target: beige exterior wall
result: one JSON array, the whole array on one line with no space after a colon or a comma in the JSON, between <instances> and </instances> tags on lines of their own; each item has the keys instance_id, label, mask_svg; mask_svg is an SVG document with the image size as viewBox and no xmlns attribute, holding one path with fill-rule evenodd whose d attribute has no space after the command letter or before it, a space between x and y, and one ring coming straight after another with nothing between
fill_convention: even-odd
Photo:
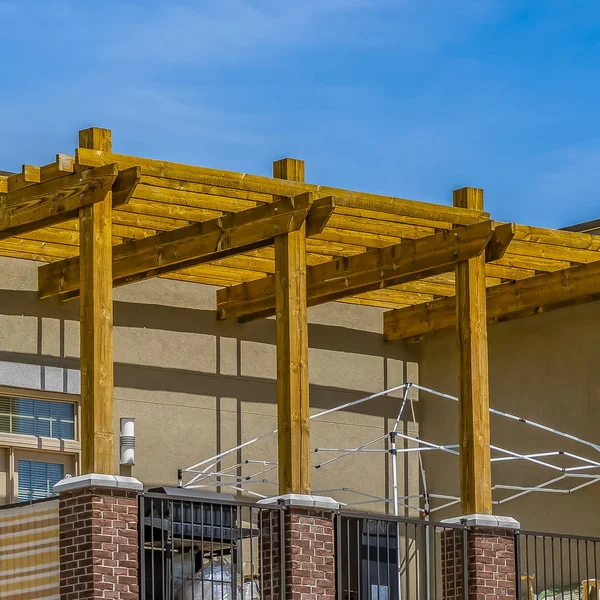
<instances>
[{"instance_id":1,"label":"beige exterior wall","mask_svg":"<svg viewBox=\"0 0 600 600\"><path fill-rule=\"evenodd\" d=\"M121 415L136 418L136 464L132 472L148 486L176 483L176 471L275 428L275 327L272 319L240 325L215 319L215 288L167 280L153 280L115 290L115 439ZM598 443L600 381L597 346L600 303L592 303L493 326L489 328L491 405ZM457 364L454 336L409 345L383 342L381 310L336 303L309 309L311 405L316 412L407 381L416 381L443 392L456 394ZM37 300L37 263L0 257L0 385L79 393L79 345L78 304ZM572 494L534 494L494 507L496 513L517 517L525 527L600 535L594 510L600 498L600 483ZM312 423L312 447L350 447L359 445L388 431L399 406L399 398L378 400ZM349 487L380 496L391 495L386 456L382 454L354 455L313 473L314 491ZM492 420L492 443L522 452L564 449L598 459L595 451L495 416ZM416 403L418 426L406 423L404 430L440 444L457 443L457 416L455 403L422 394ZM458 458L435 452L422 453L430 493L458 494ZM560 473L539 467L511 462L493 466L494 482L513 485L534 486ZM276 439L272 437L223 460L222 468L249 459L271 461L276 459ZM416 493L419 489L417 455L413 452L402 459L400 478L403 493ZM5 444L0 438L0 503L5 501L11 460ZM435 519L459 514L458 507L432 514ZM332 492L335 497L348 502L359 500L356 495ZM252 489L269 495L276 488L261 483ZM383 510L381 502L356 508ZM332 455L313 455L314 463ZM509 493L498 492L496 500Z\"/></svg>"},{"instance_id":2,"label":"beige exterior wall","mask_svg":"<svg viewBox=\"0 0 600 600\"><path fill-rule=\"evenodd\" d=\"M600 327L600 303L591 303L496 325L489 327L490 390L492 407L541 423L600 444L600 376L598 343ZM512 516L520 520L524 528L594 535L600 535L600 520L596 514L600 499L600 482L571 494L535 493L494 507L495 514ZM598 460L600 454L592 449L496 416L492 418L492 444L523 453L557 450L571 451ZM422 342L419 346L421 379L424 386L455 395L457 391L456 338L450 337ZM454 403L422 394L419 406L422 434L424 439L442 444L457 443L457 408ZM425 452L424 457L430 492L457 494L458 458L437 452ZM561 474L546 468L515 462L493 465L493 483L527 486L537 485ZM434 514L435 518L459 514L458 506L450 510ZM576 464L565 459L548 459L564 467ZM495 492L495 499L507 496L508 492ZM570 485L574 487L579 482L571 480Z\"/></svg>"},{"instance_id":3,"label":"beige exterior wall","mask_svg":"<svg viewBox=\"0 0 600 600\"><path fill-rule=\"evenodd\" d=\"M190 466L237 444L275 428L276 377L275 324L272 318L242 325L228 321L218 322L215 315L216 288L181 282L157 279L115 289L114 324L115 390L115 436L117 441L120 416L136 418L136 464L132 473L148 486L176 483L177 468ZM39 301L36 294L38 263L0 257L0 384L75 393L79 392L79 330L77 301L62 304L54 300ZM381 309L336 303L309 309L309 365L313 411L330 408L418 377L415 347L383 342ZM313 422L311 446L352 448L385 433L396 414L400 400L397 393L395 400L383 399ZM353 488L378 496L391 496L384 454L357 454L313 472L313 490ZM276 459L276 440L274 436L224 460L222 468L249 459L272 461ZM415 468L417 458L413 453L402 462L401 482L403 490L414 494L418 485ZM267 494L275 493L275 487L260 483L252 489ZM348 502L359 499L354 495L334 492L335 497ZM362 508L384 510L380 502ZM333 456L318 454L316 462ZM118 469L118 454L116 450L114 467Z\"/></svg>"}]
</instances>

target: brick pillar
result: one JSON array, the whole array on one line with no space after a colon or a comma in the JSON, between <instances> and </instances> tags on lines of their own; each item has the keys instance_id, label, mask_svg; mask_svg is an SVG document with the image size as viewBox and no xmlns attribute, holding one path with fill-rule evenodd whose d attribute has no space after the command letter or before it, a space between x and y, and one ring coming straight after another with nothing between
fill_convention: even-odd
<instances>
[{"instance_id":1,"label":"brick pillar","mask_svg":"<svg viewBox=\"0 0 600 600\"><path fill-rule=\"evenodd\" d=\"M262 505L282 504L285 508L284 527L285 600L335 600L335 589L334 532L333 518L334 512L340 505L331 498L292 494L260 501ZM279 526L274 530L261 527L261 567L263 578L263 600L281 600L281 585L279 569L280 546L279 541ZM274 560L270 561L272 548L274 552ZM272 581L273 585L271 589L266 585ZM276 573L271 573L271 562Z\"/></svg>"},{"instance_id":2,"label":"brick pillar","mask_svg":"<svg viewBox=\"0 0 600 600\"><path fill-rule=\"evenodd\" d=\"M259 515L260 540L259 541L259 567L261 578L262 589L260 590L261 596L261 600L281 600L281 570L280 566L281 554L281 532L280 515L279 511L264 509Z\"/></svg>"},{"instance_id":3,"label":"brick pillar","mask_svg":"<svg viewBox=\"0 0 600 600\"><path fill-rule=\"evenodd\" d=\"M59 496L60 600L93 600L109 598L115 600L139 600L138 579L138 494L143 485L134 478L105 475L90 474L62 480L53 489Z\"/></svg>"},{"instance_id":4,"label":"brick pillar","mask_svg":"<svg viewBox=\"0 0 600 600\"><path fill-rule=\"evenodd\" d=\"M520 524L512 518L487 515L472 515L459 519L451 519L444 522L454 523L461 521L468 526L467 539L468 600L514 600L516 596L516 575L514 537L514 532ZM442 592L442 600L458 600L464 598L463 590L464 554L463 531L459 529L447 529L442 532L441 546Z\"/></svg>"}]
</instances>

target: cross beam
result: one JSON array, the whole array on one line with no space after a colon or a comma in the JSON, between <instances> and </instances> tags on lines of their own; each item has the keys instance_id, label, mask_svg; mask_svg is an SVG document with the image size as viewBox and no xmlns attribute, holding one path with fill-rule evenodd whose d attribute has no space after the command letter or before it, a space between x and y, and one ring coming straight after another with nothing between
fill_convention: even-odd
<instances>
[{"instance_id":1,"label":"cross beam","mask_svg":"<svg viewBox=\"0 0 600 600\"><path fill-rule=\"evenodd\" d=\"M19 188L0 195L0 240L67 221L77 217L81 208L104 200L108 193L113 189L113 202L119 205L127 202L141 175L138 168L128 169L119 173L115 163L100 167L87 169L79 173L57 176L44 182Z\"/></svg>"},{"instance_id":2,"label":"cross beam","mask_svg":"<svg viewBox=\"0 0 600 600\"><path fill-rule=\"evenodd\" d=\"M600 294L600 260L589 263L487 288L487 322L490 324L527 316L597 299ZM403 339L416 341L432 335L445 335L453 332L456 322L456 297L450 297L443 299L391 311L384 313L384 333L387 340Z\"/></svg>"},{"instance_id":3,"label":"cross beam","mask_svg":"<svg viewBox=\"0 0 600 600\"><path fill-rule=\"evenodd\" d=\"M305 193L293 198L287 198L271 203L141 239L114 246L112 251L113 261L112 278L114 286L124 285L269 245L276 237L299 229L305 221L309 235L318 234L323 228L335 206L332 197L311 201L311 193ZM39 294L42 298L59 295L64 299L78 297L80 284L80 257L75 257L42 266L39 270Z\"/></svg>"},{"instance_id":4,"label":"cross beam","mask_svg":"<svg viewBox=\"0 0 600 600\"><path fill-rule=\"evenodd\" d=\"M486 249L486 260L499 260L515 233L513 224L496 225L491 221L485 221L477 224L416 239L309 267L307 271L307 301L309 306L315 305L452 271L457 263L479 255ZM273 315L275 311L275 276L270 276L217 291L217 310L219 319L234 318L244 321Z\"/></svg>"}]
</instances>

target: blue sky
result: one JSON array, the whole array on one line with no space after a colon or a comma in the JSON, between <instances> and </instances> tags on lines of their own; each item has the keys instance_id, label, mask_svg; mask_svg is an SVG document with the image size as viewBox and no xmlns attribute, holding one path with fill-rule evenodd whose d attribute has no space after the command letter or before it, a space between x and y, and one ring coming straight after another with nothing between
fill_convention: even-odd
<instances>
[{"instance_id":1,"label":"blue sky","mask_svg":"<svg viewBox=\"0 0 600 600\"><path fill-rule=\"evenodd\" d=\"M310 182L442 203L451 202L451 189L465 185L484 187L486 207L496 219L554 227L600 217L600 3L596 0L301 0L131 1L45 0L0 0L0 141L0 169L17 170L21 163L49 163L56 152L73 152L78 129L93 125L112 128L114 151L269 175L272 161L285 155L304 159Z\"/></svg>"}]
</instances>

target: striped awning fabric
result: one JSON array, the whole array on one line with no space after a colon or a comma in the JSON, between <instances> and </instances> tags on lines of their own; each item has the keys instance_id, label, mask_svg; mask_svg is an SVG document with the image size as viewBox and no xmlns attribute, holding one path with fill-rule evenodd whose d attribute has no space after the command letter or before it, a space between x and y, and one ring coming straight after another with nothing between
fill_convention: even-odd
<instances>
[{"instance_id":1,"label":"striped awning fabric","mask_svg":"<svg viewBox=\"0 0 600 600\"><path fill-rule=\"evenodd\" d=\"M59 600L59 516L58 499L0 509L0 599L5 600Z\"/></svg>"}]
</instances>

